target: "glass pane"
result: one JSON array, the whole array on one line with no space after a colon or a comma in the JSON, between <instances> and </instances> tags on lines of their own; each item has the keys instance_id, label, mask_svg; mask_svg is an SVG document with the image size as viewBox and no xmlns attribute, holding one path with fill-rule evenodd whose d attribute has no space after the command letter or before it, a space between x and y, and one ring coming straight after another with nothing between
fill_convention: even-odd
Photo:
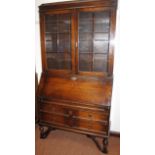
<instances>
[{"instance_id":1,"label":"glass pane","mask_svg":"<svg viewBox=\"0 0 155 155\"><path fill-rule=\"evenodd\" d=\"M79 58L79 67L81 71L91 71L91 55L86 53L80 53Z\"/></svg>"},{"instance_id":2,"label":"glass pane","mask_svg":"<svg viewBox=\"0 0 155 155\"><path fill-rule=\"evenodd\" d=\"M67 32L65 33L70 33L71 27L71 23L70 16L60 15L59 16L59 32L63 33Z\"/></svg>"},{"instance_id":3,"label":"glass pane","mask_svg":"<svg viewBox=\"0 0 155 155\"><path fill-rule=\"evenodd\" d=\"M56 33L58 29L57 28L57 16L55 15L49 15L51 16L46 16L45 21L45 26L46 32L49 32Z\"/></svg>"},{"instance_id":4,"label":"glass pane","mask_svg":"<svg viewBox=\"0 0 155 155\"><path fill-rule=\"evenodd\" d=\"M102 71L105 72L107 71L107 55L101 54L94 54L93 57L93 71L98 71L98 72Z\"/></svg>"},{"instance_id":5,"label":"glass pane","mask_svg":"<svg viewBox=\"0 0 155 155\"><path fill-rule=\"evenodd\" d=\"M47 62L48 68L60 69L64 68L62 69L71 69L71 55L68 53L48 53L47 56Z\"/></svg>"},{"instance_id":6,"label":"glass pane","mask_svg":"<svg viewBox=\"0 0 155 155\"><path fill-rule=\"evenodd\" d=\"M108 41L109 37L109 33L94 33L94 40L97 41L99 40Z\"/></svg>"},{"instance_id":7,"label":"glass pane","mask_svg":"<svg viewBox=\"0 0 155 155\"><path fill-rule=\"evenodd\" d=\"M82 53L87 53L92 52L92 41L86 41L88 40L84 41L80 41L79 44L79 52Z\"/></svg>"},{"instance_id":8,"label":"glass pane","mask_svg":"<svg viewBox=\"0 0 155 155\"><path fill-rule=\"evenodd\" d=\"M63 33L61 34L59 34L59 49L58 47L59 50L57 51L62 52L70 52L70 46L69 41L70 43L70 34L66 33L67 34Z\"/></svg>"},{"instance_id":9,"label":"glass pane","mask_svg":"<svg viewBox=\"0 0 155 155\"><path fill-rule=\"evenodd\" d=\"M79 40L82 41L91 41L92 39L92 33L79 33Z\"/></svg>"},{"instance_id":10,"label":"glass pane","mask_svg":"<svg viewBox=\"0 0 155 155\"><path fill-rule=\"evenodd\" d=\"M61 15L47 15L45 18L45 35L46 49L47 65L49 69L71 69L71 15L69 14L65 14Z\"/></svg>"},{"instance_id":11,"label":"glass pane","mask_svg":"<svg viewBox=\"0 0 155 155\"><path fill-rule=\"evenodd\" d=\"M85 20L80 22L79 25L79 30L82 34L82 32L87 32L88 34L88 32L92 33L92 21L88 21L87 19Z\"/></svg>"},{"instance_id":12,"label":"glass pane","mask_svg":"<svg viewBox=\"0 0 155 155\"><path fill-rule=\"evenodd\" d=\"M108 43L104 41L94 41L94 53L108 53Z\"/></svg>"},{"instance_id":13,"label":"glass pane","mask_svg":"<svg viewBox=\"0 0 155 155\"><path fill-rule=\"evenodd\" d=\"M110 24L109 12L97 12L95 13L94 14L94 31L97 32L107 32L108 34L110 26L109 22Z\"/></svg>"},{"instance_id":14,"label":"glass pane","mask_svg":"<svg viewBox=\"0 0 155 155\"><path fill-rule=\"evenodd\" d=\"M88 32L92 33L93 26L92 25L92 13L85 12L81 12L79 15L79 32L82 32L80 33L84 32Z\"/></svg>"},{"instance_id":15,"label":"glass pane","mask_svg":"<svg viewBox=\"0 0 155 155\"><path fill-rule=\"evenodd\" d=\"M108 55L109 48L110 20L110 15L109 11L101 11L99 12L80 12L79 15L79 25L78 29L79 33L79 70L81 71L104 72L102 71L106 72L107 71Z\"/></svg>"},{"instance_id":16,"label":"glass pane","mask_svg":"<svg viewBox=\"0 0 155 155\"><path fill-rule=\"evenodd\" d=\"M57 35L56 34L46 33L46 52L56 52L57 50Z\"/></svg>"}]
</instances>

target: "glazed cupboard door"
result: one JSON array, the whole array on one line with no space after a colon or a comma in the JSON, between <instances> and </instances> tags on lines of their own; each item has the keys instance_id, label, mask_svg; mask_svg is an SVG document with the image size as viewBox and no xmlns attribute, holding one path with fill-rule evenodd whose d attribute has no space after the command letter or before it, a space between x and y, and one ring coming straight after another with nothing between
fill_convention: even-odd
<instances>
[{"instance_id":1,"label":"glazed cupboard door","mask_svg":"<svg viewBox=\"0 0 155 155\"><path fill-rule=\"evenodd\" d=\"M113 44L112 46L111 41L114 35L115 19L115 9L100 7L102 8L83 8L67 10L60 10L62 11L57 10L56 12L51 11L41 15L41 23L42 53L42 57L43 71L47 70L49 72L54 71L54 73L66 73L86 75L112 75L113 69Z\"/></svg>"},{"instance_id":2,"label":"glazed cupboard door","mask_svg":"<svg viewBox=\"0 0 155 155\"><path fill-rule=\"evenodd\" d=\"M72 42L73 34L73 18L72 13L65 12L61 13L57 12L58 13L52 13L46 14L43 16L44 20L43 27L42 31L44 31L43 35L44 41L44 48L45 52L43 52L45 59L45 66L44 68L49 71L53 71L51 70L58 71L68 71L72 72L74 67L74 58L73 60L74 53L73 49L74 50Z\"/></svg>"},{"instance_id":3,"label":"glazed cupboard door","mask_svg":"<svg viewBox=\"0 0 155 155\"><path fill-rule=\"evenodd\" d=\"M77 53L78 59L78 72L80 73L85 72L95 74L99 73L108 74L109 61L110 41L111 20L111 11L107 9L105 9L105 10L101 8L102 9L80 9L78 15L78 55Z\"/></svg>"}]
</instances>

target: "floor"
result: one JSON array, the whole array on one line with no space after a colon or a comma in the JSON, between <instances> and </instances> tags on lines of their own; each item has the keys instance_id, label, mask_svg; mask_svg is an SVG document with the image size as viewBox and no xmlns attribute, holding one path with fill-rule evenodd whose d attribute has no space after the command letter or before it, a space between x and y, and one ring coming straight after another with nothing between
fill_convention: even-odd
<instances>
[{"instance_id":1,"label":"floor","mask_svg":"<svg viewBox=\"0 0 155 155\"><path fill-rule=\"evenodd\" d=\"M60 130L56 130L51 132L46 139L40 139L39 134L39 128L40 127L36 126L36 155L103 155L103 153L99 151L95 144L91 139L86 137L85 135L68 132ZM109 148L108 146L109 153L106 155L120 155L120 138L111 136L109 142ZM100 143L102 144L102 139L99 138Z\"/></svg>"}]
</instances>

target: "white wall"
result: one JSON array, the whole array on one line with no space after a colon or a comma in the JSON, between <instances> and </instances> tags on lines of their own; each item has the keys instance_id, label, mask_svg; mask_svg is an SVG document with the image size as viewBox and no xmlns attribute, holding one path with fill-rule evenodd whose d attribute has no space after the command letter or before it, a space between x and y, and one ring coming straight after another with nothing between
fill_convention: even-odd
<instances>
[{"instance_id":1,"label":"white wall","mask_svg":"<svg viewBox=\"0 0 155 155\"><path fill-rule=\"evenodd\" d=\"M120 22L119 17L119 6L118 8L117 15L116 32L115 43L115 47L114 64L114 76L113 89L112 100L111 117L111 129L112 131L116 131L120 132L120 93L119 95L120 91L120 75L119 77L120 73L120 58L119 41L119 20Z\"/></svg>"},{"instance_id":2,"label":"white wall","mask_svg":"<svg viewBox=\"0 0 155 155\"><path fill-rule=\"evenodd\" d=\"M111 120L111 130L114 131L120 132L120 108L119 91L119 61L120 63L119 54L119 46L118 48L119 42L119 28L118 30L119 24L117 19L117 27L116 38L115 44L116 43L115 57L114 66L114 75L113 92L112 103ZM38 79L40 79L41 69L41 59L40 42L40 36L39 21L38 6L44 3L48 3L62 1L69 1L67 0L36 0L36 7L35 14L36 18L35 22L36 34L36 71L38 74ZM118 10L118 14L117 18L119 17L119 12Z\"/></svg>"}]
</instances>

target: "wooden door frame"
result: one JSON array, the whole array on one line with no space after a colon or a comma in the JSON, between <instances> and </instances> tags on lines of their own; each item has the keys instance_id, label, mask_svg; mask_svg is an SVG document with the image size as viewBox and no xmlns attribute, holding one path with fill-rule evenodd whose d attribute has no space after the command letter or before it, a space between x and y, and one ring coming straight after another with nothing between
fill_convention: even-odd
<instances>
[{"instance_id":1,"label":"wooden door frame","mask_svg":"<svg viewBox=\"0 0 155 155\"><path fill-rule=\"evenodd\" d=\"M75 72L75 18L74 20L75 16L75 13L73 9L71 10L55 10L44 12L40 12L40 33L41 45L41 49L42 65L42 71L50 74L61 74L59 75L64 74L74 74ZM52 69L48 69L46 56L45 35L45 16L47 15L51 15L53 14L70 14L71 16L71 38L70 42L71 48L71 70L59 69L61 70Z\"/></svg>"},{"instance_id":2,"label":"wooden door frame","mask_svg":"<svg viewBox=\"0 0 155 155\"><path fill-rule=\"evenodd\" d=\"M116 18L116 9L115 9L112 7L105 7L101 6L103 7L98 7L92 8L94 7L77 8L76 11L76 44L77 44L75 52L76 52L75 56L76 66L76 74L83 75L97 76L101 76L105 77L106 76L111 76L109 77L113 76L113 71L114 55L114 42L115 34ZM78 46L79 42L78 33L78 16L79 12L96 12L99 11L110 11L110 29L109 33L110 31L109 48L108 58L107 67L107 73L105 72L95 72L79 71L78 67L79 65L79 50Z\"/></svg>"},{"instance_id":3,"label":"wooden door frame","mask_svg":"<svg viewBox=\"0 0 155 155\"><path fill-rule=\"evenodd\" d=\"M85 8L76 8L61 10L48 10L44 12L40 12L40 30L41 42L41 46L42 66L42 71L45 72L56 74L77 74L81 75L100 76L104 76L102 77L109 76L113 77L113 73L114 53L114 40L115 36L116 18L116 8L112 7L102 7L104 6L96 7L89 7L89 6ZM111 15L110 20L110 34L109 47L108 62L107 73L103 72L83 72L79 71L79 59L78 42L79 44L78 35L78 16L79 12L89 12L100 11L104 11L106 10L110 10ZM55 14L68 14L66 13L71 14L71 59L72 69L70 70L52 70L48 69L47 64L46 56L45 39L45 17L46 15Z\"/></svg>"}]
</instances>

